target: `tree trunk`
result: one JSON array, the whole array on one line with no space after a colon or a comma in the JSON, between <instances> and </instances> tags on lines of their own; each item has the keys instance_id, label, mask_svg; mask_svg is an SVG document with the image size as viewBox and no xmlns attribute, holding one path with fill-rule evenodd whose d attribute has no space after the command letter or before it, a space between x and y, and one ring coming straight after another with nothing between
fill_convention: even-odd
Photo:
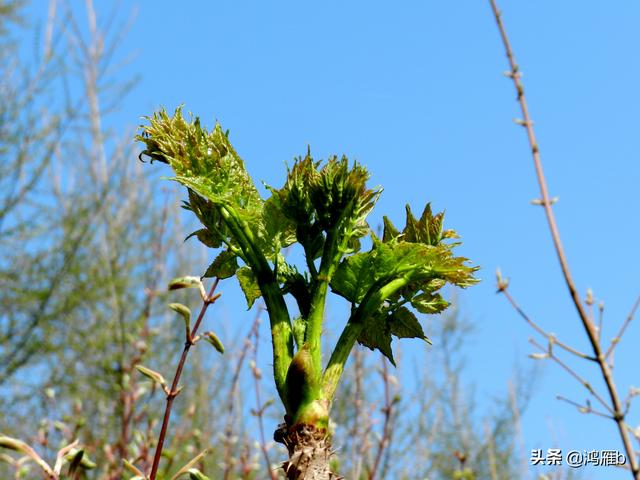
<instances>
[{"instance_id":1,"label":"tree trunk","mask_svg":"<svg viewBox=\"0 0 640 480\"><path fill-rule=\"evenodd\" d=\"M281 424L274 434L274 439L287 447L289 454L289 460L283 463L283 468L288 480L339 480L344 478L330 470L330 458L333 454L331 446L331 440L325 429L321 429L309 424L295 424L290 427L286 424Z\"/></svg>"}]
</instances>

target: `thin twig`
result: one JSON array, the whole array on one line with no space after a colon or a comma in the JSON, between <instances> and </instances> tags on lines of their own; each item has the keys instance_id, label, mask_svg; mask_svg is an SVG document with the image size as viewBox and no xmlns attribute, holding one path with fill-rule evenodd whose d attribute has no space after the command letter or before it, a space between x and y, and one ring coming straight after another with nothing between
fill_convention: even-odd
<instances>
[{"instance_id":1,"label":"thin twig","mask_svg":"<svg viewBox=\"0 0 640 480\"><path fill-rule=\"evenodd\" d=\"M595 357L591 356L579 351L559 340L554 336L543 329L528 316L517 303L509 292L507 287L499 287L499 293L502 293L516 311L533 329L549 341L567 351L581 358L596 362L597 361Z\"/></svg>"},{"instance_id":2,"label":"thin twig","mask_svg":"<svg viewBox=\"0 0 640 480\"><path fill-rule=\"evenodd\" d=\"M194 342L187 340L177 367L171 387L167 396L166 406L160 433L153 461L152 469L150 475L150 480L155 480L159 464L170 418L172 406L174 400L178 393L177 389L181 374L189 351ZM209 306L216 301L219 295L214 295L220 279L216 278L209 292L208 296L204 300L199 314L190 334L191 339L195 337L200 325Z\"/></svg>"},{"instance_id":3,"label":"thin twig","mask_svg":"<svg viewBox=\"0 0 640 480\"><path fill-rule=\"evenodd\" d=\"M587 389L587 390L600 404L614 415L614 412L612 408L592 386L589 382L582 377L561 359L554 354L553 351L546 348L541 345L533 339L529 339L530 343L538 348L548 356L548 358L554 361L559 365L576 380Z\"/></svg>"},{"instance_id":4,"label":"thin twig","mask_svg":"<svg viewBox=\"0 0 640 480\"><path fill-rule=\"evenodd\" d=\"M145 290L145 301L141 313L142 324L137 341L142 343L127 365L123 365L121 369L123 379L127 374L130 378L127 387L124 381L121 382L123 387L119 399L121 403L121 425L118 449L120 460L116 465L116 474L120 475L122 471L122 460L128 458L129 436L130 425L135 419L135 403L137 399L135 381L132 376L136 366L141 362L146 349L146 341L149 335L149 322L151 315L152 304L159 286L161 270L153 267L148 286ZM168 201L164 203L161 218L154 235L153 254L154 264L159 264L164 253L163 242L165 230L168 220Z\"/></svg>"},{"instance_id":5,"label":"thin twig","mask_svg":"<svg viewBox=\"0 0 640 480\"><path fill-rule=\"evenodd\" d=\"M544 209L556 252L566 284L573 302L584 328L598 363L612 403L615 421L628 458L630 469L635 480L640 479L640 468L626 428L625 418L615 384L610 369L602 352L595 327L589 319L580 299L571 275L560 237L548 192L547 186L540 157L538 145L535 135L532 121L530 117L520 73L498 8L495 0L489 0L495 18L510 67L510 75L517 92L517 98L523 118L521 124L525 127L540 189Z\"/></svg>"},{"instance_id":6,"label":"thin twig","mask_svg":"<svg viewBox=\"0 0 640 480\"><path fill-rule=\"evenodd\" d=\"M600 302L598 306L599 313L598 328L598 341L601 342L602 332L603 327L604 307L604 302ZM605 358L606 360L606 356L605 354Z\"/></svg>"},{"instance_id":7,"label":"thin twig","mask_svg":"<svg viewBox=\"0 0 640 480\"><path fill-rule=\"evenodd\" d=\"M640 295L636 300L630 312L626 318L624 322L616 336L611 340L611 343L607 350L605 354L605 361L610 357L626 330L626 329L635 316L636 311L640 305Z\"/></svg>"},{"instance_id":8,"label":"thin twig","mask_svg":"<svg viewBox=\"0 0 640 480\"><path fill-rule=\"evenodd\" d=\"M563 401L567 403L576 407L580 413L586 414L591 413L598 416L612 420L614 418L609 414L604 413L593 409L589 404L585 406L578 403L560 395L557 395L557 400Z\"/></svg>"}]
</instances>

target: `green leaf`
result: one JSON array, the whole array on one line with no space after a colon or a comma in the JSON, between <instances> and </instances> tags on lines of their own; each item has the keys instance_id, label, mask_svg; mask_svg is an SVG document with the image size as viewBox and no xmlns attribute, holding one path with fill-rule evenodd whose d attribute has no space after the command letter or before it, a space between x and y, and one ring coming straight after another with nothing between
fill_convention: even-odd
<instances>
[{"instance_id":1,"label":"green leaf","mask_svg":"<svg viewBox=\"0 0 640 480\"><path fill-rule=\"evenodd\" d=\"M420 220L416 220L412 213L409 205L406 205L406 223L402 239L404 241L415 243L422 243L428 245L438 245L441 241L443 237L442 228L443 230L444 213L440 212L433 216L430 203L427 203L421 216Z\"/></svg>"},{"instance_id":2,"label":"green leaf","mask_svg":"<svg viewBox=\"0 0 640 480\"><path fill-rule=\"evenodd\" d=\"M314 161L309 153L303 158L297 158L292 168L288 169L288 175L284 186L279 190L271 189L276 200L284 216L290 220L296 228L296 237L305 248L305 253L315 259L320 253L320 245L322 240L319 236L320 231L327 231L339 228L346 241L366 235L369 231L366 219L376 202L381 192L380 188L368 189L366 185L369 175L366 169L356 162L349 166L349 160L344 156L340 159L336 156L331 157L320 169L321 162Z\"/></svg>"},{"instance_id":3,"label":"green leaf","mask_svg":"<svg viewBox=\"0 0 640 480\"><path fill-rule=\"evenodd\" d=\"M185 203L184 208L193 212L200 221L206 228L195 231L188 238L194 234L202 243L211 248L220 248L223 244L224 240L230 238L230 233L225 223L223 218L213 202L200 195L191 189L188 189L189 201Z\"/></svg>"},{"instance_id":4,"label":"green leaf","mask_svg":"<svg viewBox=\"0 0 640 480\"><path fill-rule=\"evenodd\" d=\"M278 197L273 194L264 204L261 224L265 227L260 232L261 239L265 246L264 250L270 252L267 256L272 258L279 253L281 248L285 248L296 242L296 226L284 213Z\"/></svg>"},{"instance_id":5,"label":"green leaf","mask_svg":"<svg viewBox=\"0 0 640 480\"><path fill-rule=\"evenodd\" d=\"M205 278L217 277L222 280L230 277L234 275L238 269L237 256L228 250L225 250L220 253L207 269L202 278Z\"/></svg>"},{"instance_id":6,"label":"green leaf","mask_svg":"<svg viewBox=\"0 0 640 480\"><path fill-rule=\"evenodd\" d=\"M153 370L148 368L141 365L136 365L136 369L142 374L161 386L164 387L166 386L166 381L163 376L159 373Z\"/></svg>"},{"instance_id":7,"label":"green leaf","mask_svg":"<svg viewBox=\"0 0 640 480\"><path fill-rule=\"evenodd\" d=\"M190 480L210 480L209 477L208 477L203 474L197 469L192 468L188 470Z\"/></svg>"},{"instance_id":8,"label":"green leaf","mask_svg":"<svg viewBox=\"0 0 640 480\"><path fill-rule=\"evenodd\" d=\"M210 132L202 127L198 118L185 119L179 107L171 118L164 109L147 118L149 124L142 127L136 139L144 143L146 148L141 155L147 155L152 159L169 163L176 175L172 178L189 189L189 201L184 207L194 212L206 229L194 233L206 245L216 248L224 244L231 245L246 253L247 240L239 236L240 230L253 232L257 239L263 230L263 201L243 163L218 123Z\"/></svg>"},{"instance_id":9,"label":"green leaf","mask_svg":"<svg viewBox=\"0 0 640 480\"><path fill-rule=\"evenodd\" d=\"M391 331L387 320L387 316L386 312L380 312L365 319L364 318L363 326L357 340L360 344L367 347L372 350L378 350L388 358L391 363L395 366L391 345Z\"/></svg>"},{"instance_id":10,"label":"green leaf","mask_svg":"<svg viewBox=\"0 0 640 480\"><path fill-rule=\"evenodd\" d=\"M344 230L343 235L361 237L368 233L369 229L366 223L366 218L374 206L381 192L381 188L367 189L366 182L370 175L364 167L355 161L350 169L348 159L344 155L339 161L337 156L330 158L319 172L319 175L313 177L310 187L309 195L319 223L323 230L327 231L342 223Z\"/></svg>"},{"instance_id":11,"label":"green leaf","mask_svg":"<svg viewBox=\"0 0 640 480\"><path fill-rule=\"evenodd\" d=\"M203 228L195 231L190 234L185 238L185 242L191 238L195 236L198 240L206 246L210 248L219 248L222 244L222 239L217 235L213 233L207 228Z\"/></svg>"},{"instance_id":12,"label":"green leaf","mask_svg":"<svg viewBox=\"0 0 640 480\"><path fill-rule=\"evenodd\" d=\"M205 340L213 346L220 354L224 354L225 349L222 343L218 337L212 332L207 332L205 336Z\"/></svg>"},{"instance_id":13,"label":"green leaf","mask_svg":"<svg viewBox=\"0 0 640 480\"><path fill-rule=\"evenodd\" d=\"M373 250L369 252L356 254L347 258L341 262L331 282L332 291L353 303L360 303L368 291L376 281L376 276L377 272L375 266L375 261L378 251Z\"/></svg>"},{"instance_id":14,"label":"green leaf","mask_svg":"<svg viewBox=\"0 0 640 480\"><path fill-rule=\"evenodd\" d=\"M65 459L70 463L69 470L69 475L71 475L80 467L87 470L96 468L97 464L90 460L83 449L72 449L66 456L65 454Z\"/></svg>"},{"instance_id":15,"label":"green leaf","mask_svg":"<svg viewBox=\"0 0 640 480\"><path fill-rule=\"evenodd\" d=\"M197 288L199 291L202 299L206 299L207 295L203 284L201 279L197 277L193 276L186 276L174 279L170 282L168 286L168 290L174 290L188 288Z\"/></svg>"},{"instance_id":16,"label":"green leaf","mask_svg":"<svg viewBox=\"0 0 640 480\"><path fill-rule=\"evenodd\" d=\"M251 268L244 266L237 271L236 274L241 288L247 301L248 309L250 309L257 298L261 297L261 292L256 278Z\"/></svg>"},{"instance_id":17,"label":"green leaf","mask_svg":"<svg viewBox=\"0 0 640 480\"><path fill-rule=\"evenodd\" d=\"M449 302L443 299L440 294L434 294L426 292L417 295L411 298L411 304L418 312L426 314L434 314L442 312L449 306Z\"/></svg>"},{"instance_id":18,"label":"green leaf","mask_svg":"<svg viewBox=\"0 0 640 480\"><path fill-rule=\"evenodd\" d=\"M189 308L182 304L178 303L172 303L167 306L171 309L182 316L184 321L186 334L186 338L189 339L191 335L191 328L190 324L191 316L191 312Z\"/></svg>"},{"instance_id":19,"label":"green leaf","mask_svg":"<svg viewBox=\"0 0 640 480\"><path fill-rule=\"evenodd\" d=\"M400 233L386 215L383 218L384 229L383 232L383 237L382 241L386 243L387 242L397 239Z\"/></svg>"},{"instance_id":20,"label":"green leaf","mask_svg":"<svg viewBox=\"0 0 640 480\"><path fill-rule=\"evenodd\" d=\"M404 307L399 307L389 315L388 320L391 334L399 338L417 338L427 340L421 325L415 315L411 311Z\"/></svg>"},{"instance_id":21,"label":"green leaf","mask_svg":"<svg viewBox=\"0 0 640 480\"><path fill-rule=\"evenodd\" d=\"M244 163L239 157L219 124L210 132L202 128L198 117L185 121L180 107L171 118L164 109L147 118L149 122L135 138L144 143L146 148L141 154L168 163L176 173L176 179L201 195L215 202L229 202L239 208L251 209L261 203L260 196L245 168Z\"/></svg>"},{"instance_id":22,"label":"green leaf","mask_svg":"<svg viewBox=\"0 0 640 480\"><path fill-rule=\"evenodd\" d=\"M314 161L309 154L303 158L297 158L294 163L293 167L287 170L287 178L284 186L279 190L271 189L273 194L272 198L277 199L281 210L284 216L290 220L294 225L307 228L312 224L315 219L315 212L311 203L310 192L310 187L318 176L317 169L320 163Z\"/></svg>"},{"instance_id":23,"label":"green leaf","mask_svg":"<svg viewBox=\"0 0 640 480\"><path fill-rule=\"evenodd\" d=\"M75 473L80 465L82 459L84 455L84 449L79 449L74 452L70 452L65 458L70 463L68 471L68 475L72 478ZM95 467L95 463L93 466Z\"/></svg>"}]
</instances>

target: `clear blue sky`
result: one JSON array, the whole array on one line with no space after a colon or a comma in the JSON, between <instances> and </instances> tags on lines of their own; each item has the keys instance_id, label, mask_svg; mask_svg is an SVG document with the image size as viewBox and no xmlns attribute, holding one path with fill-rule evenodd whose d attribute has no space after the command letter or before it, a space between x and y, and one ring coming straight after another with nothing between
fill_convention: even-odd
<instances>
[{"instance_id":1,"label":"clear blue sky","mask_svg":"<svg viewBox=\"0 0 640 480\"><path fill-rule=\"evenodd\" d=\"M231 131L231 139L254 176L276 186L282 183L284 162L305 152L308 144L318 159L335 152L359 159L373 172L372 183L386 187L372 221L374 225L384 213L401 224L405 201L418 210L428 201L447 212L447 224L463 235L462 253L481 266L482 283L460 296L465 314L474 321L478 334L469 351L469 377L480 385L480 400L502 393L516 361L527 366L528 338L534 334L495 291L494 270L499 266L511 280L511 292L538 323L581 349L588 345L563 283L541 209L528 203L539 194L524 132L511 121L519 116L513 86L501 73L508 67L487 1L337 2L137 2L138 16L120 51L137 53L124 74L140 73L140 84L111 119L114 126L134 125L162 104L170 109L182 103L211 126L216 118ZM552 196L561 197L555 209L574 277L582 294L589 286L606 304L604 339L612 338L640 291L638 246L640 238L638 207L640 104L640 5L636 2L524 2L500 1L525 84ZM545 366L534 398L522 422L528 448L622 449L613 423L580 413L554 398L558 394L583 402L587 393L555 365ZM631 384L640 386L637 371L640 327L633 323L616 356L616 378L623 398ZM588 472L595 478L626 478L628 474L595 469ZM578 364L589 378L597 378L597 371ZM630 417L633 427L640 422L636 408ZM135 4L122 1L120 11L127 12Z\"/></svg>"}]
</instances>

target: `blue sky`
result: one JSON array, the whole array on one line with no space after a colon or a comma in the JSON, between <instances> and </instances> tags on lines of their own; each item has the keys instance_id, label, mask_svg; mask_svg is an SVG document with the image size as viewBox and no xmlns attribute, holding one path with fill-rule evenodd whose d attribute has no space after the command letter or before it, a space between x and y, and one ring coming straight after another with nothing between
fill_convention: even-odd
<instances>
[{"instance_id":1,"label":"blue sky","mask_svg":"<svg viewBox=\"0 0 640 480\"><path fill-rule=\"evenodd\" d=\"M524 132L511 120L519 116L513 86L501 73L508 68L488 2L318 2L199 2L120 2L120 12L138 9L138 16L120 51L136 54L122 74L140 74L140 83L109 121L114 127L134 126L160 105L171 109L182 103L211 127L216 119L231 131L231 140L254 176L278 187L283 181L284 162L310 149L318 159L342 152L364 163L373 174L371 182L385 188L371 223L375 225L384 214L402 224L405 202L418 211L429 200L437 210L447 209L447 227L457 229L465 243L459 251L481 267L482 283L460 295L463 311L475 323L477 334L468 349L469 379L478 383L480 400L502 393L515 363L528 365L529 337L535 335L495 291L494 271L499 266L511 280L511 291L526 311L546 328L580 349L588 345L564 286L541 208L528 203L539 194ZM640 71L640 5L635 2L505 2L500 2L523 77L552 197L561 197L555 211L573 274L582 295L589 286L606 304L604 339L610 339L640 293L638 247L640 236L637 189L640 173L637 150ZM622 449L612 422L580 414L554 397L559 394L583 402L587 393L555 365L546 366L522 423L527 448ZM616 354L616 378L622 398L630 385L640 385L636 368L640 329L633 323ZM596 478L626 478L628 474L600 469L586 472ZM591 379L598 378L595 368L577 363L578 369ZM632 410L631 425L639 425L640 416ZM225 308L234 309L229 296Z\"/></svg>"}]
</instances>

